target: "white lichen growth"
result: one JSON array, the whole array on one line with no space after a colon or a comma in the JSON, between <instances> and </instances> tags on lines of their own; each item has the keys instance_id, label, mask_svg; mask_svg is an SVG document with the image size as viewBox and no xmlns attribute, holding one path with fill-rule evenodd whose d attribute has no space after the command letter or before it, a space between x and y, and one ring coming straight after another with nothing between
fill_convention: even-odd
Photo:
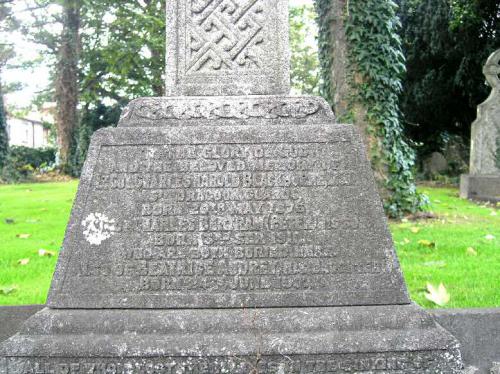
<instances>
[{"instance_id":1,"label":"white lichen growth","mask_svg":"<svg viewBox=\"0 0 500 374\"><path fill-rule=\"evenodd\" d=\"M109 218L105 215L101 213L91 213L82 221L82 225L84 228L83 234L86 240L92 245L99 245L106 240L112 237L116 229L115 226L115 220Z\"/></svg>"}]
</instances>

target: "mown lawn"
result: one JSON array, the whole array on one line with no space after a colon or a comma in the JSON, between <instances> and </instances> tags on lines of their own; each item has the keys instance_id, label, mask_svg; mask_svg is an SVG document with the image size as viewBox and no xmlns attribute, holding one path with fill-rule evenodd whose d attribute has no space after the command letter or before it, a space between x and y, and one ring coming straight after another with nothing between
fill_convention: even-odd
<instances>
[{"instance_id":1,"label":"mown lawn","mask_svg":"<svg viewBox=\"0 0 500 374\"><path fill-rule=\"evenodd\" d=\"M458 190L449 188L421 188L421 191L427 194L431 200L430 210L437 218L414 222L410 221L390 224L404 274L412 299L422 306L428 308L438 307L424 297L427 282L437 285L443 283L451 297L450 301L445 307L450 308L481 307L500 307L500 210L484 204L476 204L458 198Z\"/></svg>"},{"instance_id":2,"label":"mown lawn","mask_svg":"<svg viewBox=\"0 0 500 374\"><path fill-rule=\"evenodd\" d=\"M459 199L457 189L421 188L431 199L430 211L435 215L434 219L415 221L408 220L390 223L404 273L412 298L426 308L438 307L424 297L427 282L437 285L443 283L451 297L446 307L454 308L465 307L500 307L500 212L491 206L479 205ZM44 303L56 261L56 257L62 242L73 199L78 182L0 186L0 305Z\"/></svg>"},{"instance_id":3,"label":"mown lawn","mask_svg":"<svg viewBox=\"0 0 500 374\"><path fill-rule=\"evenodd\" d=\"M7 305L45 303L46 297L56 262L56 257L49 254L58 252L61 245L73 200L77 187L77 182L76 182L0 186L0 305ZM17 262L23 259L29 259L29 263L23 266ZM38 255L41 249L49 252L44 256Z\"/></svg>"}]
</instances>

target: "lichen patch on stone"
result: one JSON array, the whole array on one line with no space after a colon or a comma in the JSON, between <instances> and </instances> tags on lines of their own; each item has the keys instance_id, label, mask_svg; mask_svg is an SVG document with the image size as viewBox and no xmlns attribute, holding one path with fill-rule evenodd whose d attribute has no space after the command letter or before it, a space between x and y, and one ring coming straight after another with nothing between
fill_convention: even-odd
<instances>
[{"instance_id":1,"label":"lichen patch on stone","mask_svg":"<svg viewBox=\"0 0 500 374\"><path fill-rule=\"evenodd\" d=\"M99 245L106 240L112 237L115 231L115 220L109 218L105 215L101 213L91 213L82 221L82 225L84 228L83 234L86 240L92 245Z\"/></svg>"}]
</instances>

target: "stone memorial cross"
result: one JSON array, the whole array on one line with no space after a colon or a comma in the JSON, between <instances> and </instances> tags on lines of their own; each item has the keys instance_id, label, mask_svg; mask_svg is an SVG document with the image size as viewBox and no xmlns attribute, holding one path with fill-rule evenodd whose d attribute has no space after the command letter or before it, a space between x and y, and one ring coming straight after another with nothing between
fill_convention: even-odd
<instances>
[{"instance_id":1,"label":"stone memorial cross","mask_svg":"<svg viewBox=\"0 0 500 374\"><path fill-rule=\"evenodd\" d=\"M28 321L19 333L0 346L0 374L35 373L231 373L458 373L462 365L457 341L424 311L410 302L361 138L352 125L338 125L329 106L322 98L289 96L287 0L167 0L168 36L167 97L136 99L124 110L118 128L98 130L93 136L46 307Z\"/></svg>"},{"instance_id":2,"label":"stone memorial cross","mask_svg":"<svg viewBox=\"0 0 500 374\"><path fill-rule=\"evenodd\" d=\"M288 0L238 0L232 1L210 0L192 1L176 0L167 2L167 71L166 90L168 96L188 95L192 96L241 95L263 95L288 94L289 90Z\"/></svg>"},{"instance_id":3,"label":"stone memorial cross","mask_svg":"<svg viewBox=\"0 0 500 374\"><path fill-rule=\"evenodd\" d=\"M461 176L461 197L494 202L500 202L500 50L496 50L489 58L484 67L483 71L487 81L492 88L492 92L487 100L479 106L477 120L472 124L470 169L470 174Z\"/></svg>"}]
</instances>

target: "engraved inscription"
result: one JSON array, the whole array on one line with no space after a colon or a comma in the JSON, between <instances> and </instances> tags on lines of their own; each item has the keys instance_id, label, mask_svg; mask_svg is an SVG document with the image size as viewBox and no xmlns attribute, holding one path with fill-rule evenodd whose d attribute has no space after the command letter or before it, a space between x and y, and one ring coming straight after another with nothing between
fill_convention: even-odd
<instances>
[{"instance_id":1,"label":"engraved inscription","mask_svg":"<svg viewBox=\"0 0 500 374\"><path fill-rule=\"evenodd\" d=\"M259 70L263 65L260 57L263 53L260 47L266 42L263 30L268 16L265 11L264 0L190 0L187 5L190 9L188 13L189 17L186 23L187 61L186 72L209 72L224 70L232 71L247 70Z\"/></svg>"},{"instance_id":2,"label":"engraved inscription","mask_svg":"<svg viewBox=\"0 0 500 374\"><path fill-rule=\"evenodd\" d=\"M354 188L358 185L352 165L352 152L345 152L352 144L340 135L335 143L211 144L103 147L93 180L93 189L103 196L123 196L130 204L118 226L112 244L116 254L112 259L103 260L97 252L78 263L73 270L78 278L109 278L115 292L152 293L192 292L221 293L227 292L320 291L331 289L333 283L354 280L362 275L369 277L382 286L384 281L377 277L388 270L385 255L376 258L364 255L371 247L355 246L360 257L342 258L348 248L351 252L356 233L364 227L357 216L347 212L348 200L339 200L334 204L324 204L322 196ZM359 291L373 286L373 281L359 284Z\"/></svg>"},{"instance_id":3,"label":"engraved inscription","mask_svg":"<svg viewBox=\"0 0 500 374\"><path fill-rule=\"evenodd\" d=\"M283 373L291 374L320 373L364 373L383 372L406 373L441 373L450 371L441 371L449 365L446 359L437 354L428 352L405 352L403 353L365 354L282 356L239 356L235 355L230 357L167 357L159 359L141 359L125 358L120 360L106 359L54 359L50 360L42 359L9 359L7 374L77 374L81 373L108 374L145 374L149 373L168 374L188 373L192 374L205 373L220 373L247 374L253 372L276 374Z\"/></svg>"}]
</instances>

